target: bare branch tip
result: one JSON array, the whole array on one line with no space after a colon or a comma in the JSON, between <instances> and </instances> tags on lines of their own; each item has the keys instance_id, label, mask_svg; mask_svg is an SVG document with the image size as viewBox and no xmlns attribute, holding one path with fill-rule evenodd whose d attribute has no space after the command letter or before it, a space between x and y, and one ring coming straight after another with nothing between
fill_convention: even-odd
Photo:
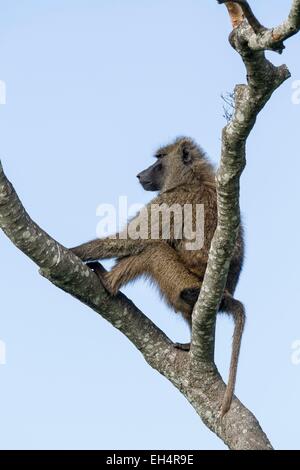
<instances>
[{"instance_id":1,"label":"bare branch tip","mask_svg":"<svg viewBox=\"0 0 300 470\"><path fill-rule=\"evenodd\" d=\"M229 14L233 28L237 28L244 20L244 13L242 7L237 3L233 2L229 0L217 0L219 4L225 4Z\"/></svg>"}]
</instances>

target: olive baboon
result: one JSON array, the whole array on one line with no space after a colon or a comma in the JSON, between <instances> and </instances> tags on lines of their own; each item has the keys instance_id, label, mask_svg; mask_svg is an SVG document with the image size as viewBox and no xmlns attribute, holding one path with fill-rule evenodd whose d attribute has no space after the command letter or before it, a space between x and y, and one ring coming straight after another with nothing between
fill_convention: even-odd
<instances>
[{"instance_id":1,"label":"olive baboon","mask_svg":"<svg viewBox=\"0 0 300 470\"><path fill-rule=\"evenodd\" d=\"M144 189L150 191L158 191L159 195L150 202L128 225L125 230L116 235L86 243L71 250L84 261L112 258L117 258L117 262L110 272L99 274L106 289L114 296L121 286L142 275L148 277L156 283L162 295L174 310L183 314L191 326L193 308L198 298L206 268L211 241L217 225L217 205L214 169L207 159L202 149L189 138L179 138L173 143L160 149L156 154L156 162L137 176ZM235 322L235 327L229 379L222 409L223 414L227 412L231 403L236 377L238 359L245 318L243 305L233 297L242 267L244 250L242 229L241 227L230 266L226 287L219 310L232 315ZM192 209L192 224L194 229L199 230L196 226L196 207L201 204L204 209L204 227L200 227L203 232L203 244L196 249L187 249L187 243L192 240L185 235L185 219L176 220L176 216L173 212L169 213L171 220L156 214L161 207L170 208L178 207L182 208L189 204ZM129 236L146 224L146 236L139 238ZM153 240L153 232L158 236Z\"/></svg>"}]
</instances>

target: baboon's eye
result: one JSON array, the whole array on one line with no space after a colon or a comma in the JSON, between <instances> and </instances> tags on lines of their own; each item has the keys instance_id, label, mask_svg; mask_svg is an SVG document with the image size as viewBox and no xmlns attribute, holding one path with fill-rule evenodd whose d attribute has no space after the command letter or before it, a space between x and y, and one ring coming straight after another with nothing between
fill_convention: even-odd
<instances>
[{"instance_id":1,"label":"baboon's eye","mask_svg":"<svg viewBox=\"0 0 300 470\"><path fill-rule=\"evenodd\" d=\"M163 159L161 158L165 157L165 154L161 153L159 153L154 156L158 159Z\"/></svg>"}]
</instances>

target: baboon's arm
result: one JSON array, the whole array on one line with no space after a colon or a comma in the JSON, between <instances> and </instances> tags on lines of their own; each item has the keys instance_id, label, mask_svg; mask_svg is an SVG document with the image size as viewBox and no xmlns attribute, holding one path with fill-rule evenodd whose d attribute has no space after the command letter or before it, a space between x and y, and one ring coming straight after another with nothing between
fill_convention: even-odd
<instances>
[{"instance_id":1,"label":"baboon's arm","mask_svg":"<svg viewBox=\"0 0 300 470\"><path fill-rule=\"evenodd\" d=\"M96 239L78 246L71 249L76 255L84 261L90 261L104 259L117 258L126 256L139 254L150 243L154 243L163 239L171 244L175 236L173 229L169 230L168 217L166 213L164 218L159 215L159 209L164 203L167 207L171 207L173 203L172 198L172 193L165 193L153 199L148 205L144 207L136 217L131 220L123 231L115 235L100 239ZM171 228L175 222L171 221ZM179 221L178 225L183 222Z\"/></svg>"},{"instance_id":2,"label":"baboon's arm","mask_svg":"<svg viewBox=\"0 0 300 470\"><path fill-rule=\"evenodd\" d=\"M133 254L138 254L144 249L145 245L144 240L121 240L117 238L107 237L109 238L96 239L73 248L71 248L71 251L84 261L91 261L103 259L117 258L127 256Z\"/></svg>"}]
</instances>

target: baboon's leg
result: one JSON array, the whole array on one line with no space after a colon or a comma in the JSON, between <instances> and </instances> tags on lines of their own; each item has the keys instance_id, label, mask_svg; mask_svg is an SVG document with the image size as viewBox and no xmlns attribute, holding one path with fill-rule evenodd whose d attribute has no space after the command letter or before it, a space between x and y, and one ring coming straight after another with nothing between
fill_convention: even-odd
<instances>
[{"instance_id":1,"label":"baboon's leg","mask_svg":"<svg viewBox=\"0 0 300 470\"><path fill-rule=\"evenodd\" d=\"M180 295L182 299L192 307L194 307L194 306L198 299L200 292L200 287L196 287L198 288L192 288L184 289L181 293Z\"/></svg>"},{"instance_id":2,"label":"baboon's leg","mask_svg":"<svg viewBox=\"0 0 300 470\"><path fill-rule=\"evenodd\" d=\"M161 242L153 243L148 246L138 255L129 256L120 259L110 272L105 275L105 282L112 294L116 294L122 285L126 284L131 281L142 275L148 276L156 282L162 293L170 305L177 311L190 316L192 312L191 306L182 299L181 292L186 289L199 288L201 284L199 278L188 270L181 261L176 251L165 243Z\"/></svg>"}]
</instances>

